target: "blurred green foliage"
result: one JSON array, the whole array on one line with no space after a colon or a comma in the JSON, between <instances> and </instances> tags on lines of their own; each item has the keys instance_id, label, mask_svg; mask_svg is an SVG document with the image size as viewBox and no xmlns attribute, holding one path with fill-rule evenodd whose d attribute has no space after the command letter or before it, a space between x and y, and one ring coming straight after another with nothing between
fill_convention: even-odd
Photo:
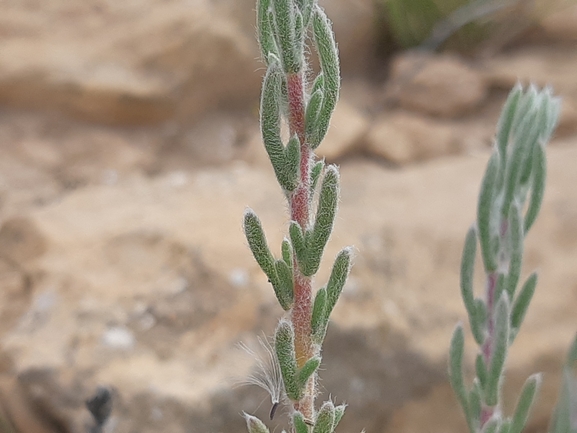
<instances>
[{"instance_id":1,"label":"blurred green foliage","mask_svg":"<svg viewBox=\"0 0 577 433\"><path fill-rule=\"evenodd\" d=\"M470 4L469 0L385 0L385 9L388 25L396 42L403 47L407 48L419 45L428 39L431 35L435 26L442 22L454 12ZM459 41L459 45L473 43L482 39L486 30L486 25L471 23L456 31L454 38Z\"/></svg>"},{"instance_id":2,"label":"blurred green foliage","mask_svg":"<svg viewBox=\"0 0 577 433\"><path fill-rule=\"evenodd\" d=\"M508 40L544 18L552 12L574 4L576 0L380 0L383 6L386 24L395 42L404 48L419 46L430 49L436 49L439 45L458 50L467 50L477 47L480 43L491 40L498 46L502 46Z\"/></svg>"}]
</instances>

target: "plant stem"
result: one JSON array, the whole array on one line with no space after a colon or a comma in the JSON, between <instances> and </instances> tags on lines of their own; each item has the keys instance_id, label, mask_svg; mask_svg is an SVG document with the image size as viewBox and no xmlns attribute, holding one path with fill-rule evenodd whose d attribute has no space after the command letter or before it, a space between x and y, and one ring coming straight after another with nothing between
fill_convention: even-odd
<instances>
[{"instance_id":1,"label":"plant stem","mask_svg":"<svg viewBox=\"0 0 577 433\"><path fill-rule=\"evenodd\" d=\"M305 130L305 97L304 74L300 72L287 75L287 87L289 111L289 127L291 136L295 135L299 138L301 155L299 184L289 198L290 212L292 220L297 221L305 233L308 228L310 215L310 188L312 152L309 145L306 141ZM302 275L295 260L294 269L294 303L291 314L292 321L295 334L295 348L297 364L300 369L307 360L315 355L315 348L311 339L312 295L312 278ZM315 374L308 381L303 398L295 405L295 409L300 411L304 417L310 420L314 419Z\"/></svg>"}]
</instances>

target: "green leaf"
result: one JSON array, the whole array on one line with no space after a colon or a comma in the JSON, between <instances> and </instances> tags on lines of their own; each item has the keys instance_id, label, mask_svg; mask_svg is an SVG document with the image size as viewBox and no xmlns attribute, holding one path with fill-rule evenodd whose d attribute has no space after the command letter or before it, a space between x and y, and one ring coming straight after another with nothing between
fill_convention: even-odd
<instances>
[{"instance_id":1,"label":"green leaf","mask_svg":"<svg viewBox=\"0 0 577 433\"><path fill-rule=\"evenodd\" d=\"M511 210L509 211L508 232L510 251L508 275L507 276L505 288L508 294L509 299L513 299L519 280L521 272L523 253L524 233L524 229L522 220L521 211L517 205L513 202L511 205Z\"/></svg>"},{"instance_id":2,"label":"green leaf","mask_svg":"<svg viewBox=\"0 0 577 433\"><path fill-rule=\"evenodd\" d=\"M298 371L295 351L294 348L294 331L291 323L283 318L278 324L275 335L275 350L282 376L287 397L293 401L298 401L302 396L302 391L297 379L297 371Z\"/></svg>"},{"instance_id":3,"label":"green leaf","mask_svg":"<svg viewBox=\"0 0 577 433\"><path fill-rule=\"evenodd\" d=\"M534 152L533 159L533 175L530 202L524 220L524 232L528 233L536 219L540 210L544 195L546 176L546 159L545 150L542 145L537 145Z\"/></svg>"},{"instance_id":4,"label":"green leaf","mask_svg":"<svg viewBox=\"0 0 577 433\"><path fill-rule=\"evenodd\" d=\"M574 405L574 400L577 396L572 395L571 388L571 384L575 379L571 377L570 372L566 367L563 374L563 380L561 392L554 413L552 421L551 433L574 433L577 429L572 428L571 422L572 414L572 405Z\"/></svg>"},{"instance_id":5,"label":"green leaf","mask_svg":"<svg viewBox=\"0 0 577 433\"><path fill-rule=\"evenodd\" d=\"M278 278L278 285L272 285L277 298L282 308L286 311L291 309L294 301L293 286L293 274L291 269L284 260L277 260L275 263L276 271Z\"/></svg>"},{"instance_id":6,"label":"green leaf","mask_svg":"<svg viewBox=\"0 0 577 433\"><path fill-rule=\"evenodd\" d=\"M570 368L574 367L577 362L577 334L572 344L567 356L566 365Z\"/></svg>"},{"instance_id":7,"label":"green leaf","mask_svg":"<svg viewBox=\"0 0 577 433\"><path fill-rule=\"evenodd\" d=\"M512 328L511 344L520 328L526 314L529 305L534 294L538 278L536 273L534 271L529 277L524 284L519 294L513 304L511 315L511 330Z\"/></svg>"},{"instance_id":8,"label":"green leaf","mask_svg":"<svg viewBox=\"0 0 577 433\"><path fill-rule=\"evenodd\" d=\"M301 264L301 271L306 276L311 276L316 273L320 265L322 254L332 231L337 208L339 191L339 176L337 168L333 165L330 165L326 168L320 191L317 212L308 248L306 261Z\"/></svg>"},{"instance_id":9,"label":"green leaf","mask_svg":"<svg viewBox=\"0 0 577 433\"><path fill-rule=\"evenodd\" d=\"M311 324L311 329L313 338L317 344L321 344L324 338L324 334L327 326L327 318L326 309L327 293L324 287L318 290L316 294L313 306Z\"/></svg>"},{"instance_id":10,"label":"green leaf","mask_svg":"<svg viewBox=\"0 0 577 433\"><path fill-rule=\"evenodd\" d=\"M323 101L323 93L322 89L317 89L311 96L308 102L306 109L305 120L307 141L309 141L312 136L318 128L318 119L320 111Z\"/></svg>"},{"instance_id":11,"label":"green leaf","mask_svg":"<svg viewBox=\"0 0 577 433\"><path fill-rule=\"evenodd\" d=\"M295 221L291 221L289 228L289 234L299 266L302 272L303 265L307 260L308 254L308 250L302 229L299 224Z\"/></svg>"},{"instance_id":12,"label":"green leaf","mask_svg":"<svg viewBox=\"0 0 577 433\"><path fill-rule=\"evenodd\" d=\"M318 413L314 428L313 429L313 433L332 433L334 429L335 417L335 408L331 400L323 403Z\"/></svg>"},{"instance_id":13,"label":"green leaf","mask_svg":"<svg viewBox=\"0 0 577 433\"><path fill-rule=\"evenodd\" d=\"M481 431L483 433L496 433L498 428L499 428L500 420L496 418L491 418L490 420L486 422Z\"/></svg>"},{"instance_id":14,"label":"green leaf","mask_svg":"<svg viewBox=\"0 0 577 433\"><path fill-rule=\"evenodd\" d=\"M297 377L297 382L301 390L301 395L304 394L304 390L309 379L317 370L320 365L321 361L321 356L314 356L306 361L304 365L298 370Z\"/></svg>"},{"instance_id":15,"label":"green leaf","mask_svg":"<svg viewBox=\"0 0 577 433\"><path fill-rule=\"evenodd\" d=\"M474 300L474 308L472 313L469 317L470 324L472 333L474 337L477 344L482 345L485 339L485 335L487 316L486 305L482 299L478 298Z\"/></svg>"},{"instance_id":16,"label":"green leaf","mask_svg":"<svg viewBox=\"0 0 577 433\"><path fill-rule=\"evenodd\" d=\"M352 249L353 248L347 247L340 251L335 260L327 286L327 305L326 312L328 317L334 308L345 284L351 267Z\"/></svg>"},{"instance_id":17,"label":"green leaf","mask_svg":"<svg viewBox=\"0 0 577 433\"><path fill-rule=\"evenodd\" d=\"M509 433L522 433L528 418L530 410L534 402L537 391L541 381L541 377L538 373L529 377L525 383L516 407L509 430Z\"/></svg>"},{"instance_id":18,"label":"green leaf","mask_svg":"<svg viewBox=\"0 0 577 433\"><path fill-rule=\"evenodd\" d=\"M292 247L289 240L285 237L281 245L281 250L283 259L290 269L293 265L293 254Z\"/></svg>"},{"instance_id":19,"label":"green leaf","mask_svg":"<svg viewBox=\"0 0 577 433\"><path fill-rule=\"evenodd\" d=\"M244 413L244 415L249 433L269 433L269 431L265 424L259 419L257 417Z\"/></svg>"},{"instance_id":20,"label":"green leaf","mask_svg":"<svg viewBox=\"0 0 577 433\"><path fill-rule=\"evenodd\" d=\"M252 209L246 209L244 217L244 231L250 248L256 261L274 286L277 282L278 284L275 264L275 260L267 244L266 238L259 219Z\"/></svg>"},{"instance_id":21,"label":"green leaf","mask_svg":"<svg viewBox=\"0 0 577 433\"><path fill-rule=\"evenodd\" d=\"M502 294L505 289L507 277L506 274L500 272L494 275L496 275L496 280L494 292L493 297L493 299L498 300L501 298Z\"/></svg>"},{"instance_id":22,"label":"green leaf","mask_svg":"<svg viewBox=\"0 0 577 433\"><path fill-rule=\"evenodd\" d=\"M333 430L335 430L342 418L345 412L345 410L347 406L346 404L342 404L340 405L335 407L335 418L333 428Z\"/></svg>"},{"instance_id":23,"label":"green leaf","mask_svg":"<svg viewBox=\"0 0 577 433\"><path fill-rule=\"evenodd\" d=\"M302 11L304 26L305 29L309 26L313 8L316 2L316 0L304 0L304 3L301 9Z\"/></svg>"},{"instance_id":24,"label":"green leaf","mask_svg":"<svg viewBox=\"0 0 577 433\"><path fill-rule=\"evenodd\" d=\"M311 194L315 189L321 174L322 173L325 166L324 160L320 160L322 161L317 161L313 166L311 172Z\"/></svg>"},{"instance_id":25,"label":"green leaf","mask_svg":"<svg viewBox=\"0 0 577 433\"><path fill-rule=\"evenodd\" d=\"M497 128L497 145L501 159L505 164L507 157L507 149L509 141L510 130L517 107L518 102L523 90L521 84L517 83L509 94L501 113Z\"/></svg>"},{"instance_id":26,"label":"green leaf","mask_svg":"<svg viewBox=\"0 0 577 433\"><path fill-rule=\"evenodd\" d=\"M461 293L464 303L470 316L474 310L474 296L473 285L474 269L476 250L476 231L474 227L471 227L467 234L462 255L460 281Z\"/></svg>"},{"instance_id":27,"label":"green leaf","mask_svg":"<svg viewBox=\"0 0 577 433\"><path fill-rule=\"evenodd\" d=\"M494 341L492 347L492 354L488 372L485 401L487 405L492 406L498 405L501 381L503 376L509 341L509 302L506 292L503 292L496 307Z\"/></svg>"},{"instance_id":28,"label":"green leaf","mask_svg":"<svg viewBox=\"0 0 577 433\"><path fill-rule=\"evenodd\" d=\"M289 141L285 150L285 166L283 172L283 178L286 184L290 188L284 188L290 191L294 190L298 184L299 178L301 154L300 149L300 142L297 135L294 135Z\"/></svg>"},{"instance_id":29,"label":"green leaf","mask_svg":"<svg viewBox=\"0 0 577 433\"><path fill-rule=\"evenodd\" d=\"M509 433L510 429L510 425L511 423L509 417L508 419L502 420L502 423L499 428L498 433Z\"/></svg>"},{"instance_id":30,"label":"green leaf","mask_svg":"<svg viewBox=\"0 0 577 433\"><path fill-rule=\"evenodd\" d=\"M487 381L487 367L484 360L483 356L480 352L476 358L475 367L476 371L476 375L480 383L481 388L484 389L486 385Z\"/></svg>"},{"instance_id":31,"label":"green leaf","mask_svg":"<svg viewBox=\"0 0 577 433\"><path fill-rule=\"evenodd\" d=\"M258 39L261 51L261 55L264 62L268 65L269 63L269 54L271 53L278 57L278 48L277 48L274 35L275 31L272 26L273 24L270 20L271 0L257 0L257 27Z\"/></svg>"},{"instance_id":32,"label":"green leaf","mask_svg":"<svg viewBox=\"0 0 577 433\"><path fill-rule=\"evenodd\" d=\"M266 150L276 175L278 181L282 188L288 191L294 190L298 184L298 180L294 173L294 152L290 151L293 159L287 160L285 153L285 149L281 139L281 120L279 95L282 94L281 87L283 83L280 70L277 62L272 60L269 65L267 72L264 79L261 100L261 111L260 115L261 133Z\"/></svg>"},{"instance_id":33,"label":"green leaf","mask_svg":"<svg viewBox=\"0 0 577 433\"><path fill-rule=\"evenodd\" d=\"M467 397L468 393L464 383L462 362L464 353L464 332L461 324L459 324L454 331L450 346L449 359L449 376L451 385L463 409L469 428L470 432L474 432L469 401Z\"/></svg>"},{"instance_id":34,"label":"green leaf","mask_svg":"<svg viewBox=\"0 0 577 433\"><path fill-rule=\"evenodd\" d=\"M312 19L313 23L313 32L316 49L318 53L324 82L323 91L323 101L318 118L318 122L315 134L310 138L310 144L313 149L319 146L327 132L332 114L339 96L340 82L340 71L337 47L335 42L331 24L322 9L317 5L315 5Z\"/></svg>"},{"instance_id":35,"label":"green leaf","mask_svg":"<svg viewBox=\"0 0 577 433\"><path fill-rule=\"evenodd\" d=\"M513 145L506 168L505 189L503 204L501 209L503 218L508 219L508 214L519 185L521 176L526 164L532 164L532 152L537 138L538 128L538 112L533 108L525 117L521 122L517 128L512 131L513 137Z\"/></svg>"},{"instance_id":36,"label":"green leaf","mask_svg":"<svg viewBox=\"0 0 577 433\"><path fill-rule=\"evenodd\" d=\"M471 415L472 423L477 427L481 418L482 402L482 390L478 378L476 378L473 383L473 386L469 394L469 404ZM475 431L479 430L476 427Z\"/></svg>"},{"instance_id":37,"label":"green leaf","mask_svg":"<svg viewBox=\"0 0 577 433\"><path fill-rule=\"evenodd\" d=\"M293 414L293 424L295 431L295 433L309 433L309 429L304 419L304 417L301 412L297 411L296 410Z\"/></svg>"},{"instance_id":38,"label":"green leaf","mask_svg":"<svg viewBox=\"0 0 577 433\"><path fill-rule=\"evenodd\" d=\"M322 71L317 75L317 76L313 82L312 88L311 91L311 95L317 92L317 91L321 91L321 93L324 89L324 77Z\"/></svg>"},{"instance_id":39,"label":"green leaf","mask_svg":"<svg viewBox=\"0 0 577 433\"><path fill-rule=\"evenodd\" d=\"M483 179L478 203L477 222L477 226L485 270L488 273L495 271L497 267L497 259L493 245L493 237L495 224L493 212L493 204L496 194L495 187L499 170L499 154L495 151L489 160L485 174Z\"/></svg>"},{"instance_id":40,"label":"green leaf","mask_svg":"<svg viewBox=\"0 0 577 433\"><path fill-rule=\"evenodd\" d=\"M295 10L292 0L272 0L275 26L277 30L276 34L284 71L288 74L299 72L302 66L301 52L297 52L298 43L295 31L296 24L295 21Z\"/></svg>"}]
</instances>

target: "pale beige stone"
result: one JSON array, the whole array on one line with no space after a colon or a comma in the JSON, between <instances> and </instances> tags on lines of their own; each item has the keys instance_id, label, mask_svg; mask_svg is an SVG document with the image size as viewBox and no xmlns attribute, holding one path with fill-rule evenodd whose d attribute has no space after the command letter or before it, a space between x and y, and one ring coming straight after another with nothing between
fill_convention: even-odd
<instances>
[{"instance_id":1,"label":"pale beige stone","mask_svg":"<svg viewBox=\"0 0 577 433\"><path fill-rule=\"evenodd\" d=\"M458 117L478 107L484 100L487 94L487 88L483 75L454 55L407 52L399 55L393 61L391 68L391 79L389 91L402 107L409 110L442 117Z\"/></svg>"},{"instance_id":2,"label":"pale beige stone","mask_svg":"<svg viewBox=\"0 0 577 433\"><path fill-rule=\"evenodd\" d=\"M425 160L455 153L459 151L459 140L453 125L414 114L403 112L393 112L383 114L375 120L366 137L365 147L368 152L374 155L385 159L396 164L402 165L413 162Z\"/></svg>"},{"instance_id":3,"label":"pale beige stone","mask_svg":"<svg viewBox=\"0 0 577 433\"><path fill-rule=\"evenodd\" d=\"M325 157L329 162L334 161L352 152L357 149L369 126L369 121L365 115L345 100L339 101L331 119L331 125L325 138L318 149L318 153L321 157Z\"/></svg>"}]
</instances>

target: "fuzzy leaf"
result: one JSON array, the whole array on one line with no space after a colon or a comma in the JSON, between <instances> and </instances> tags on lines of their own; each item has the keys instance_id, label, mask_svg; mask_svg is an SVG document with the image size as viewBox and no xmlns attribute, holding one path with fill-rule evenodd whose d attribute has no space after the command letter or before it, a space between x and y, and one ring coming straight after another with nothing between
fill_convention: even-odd
<instances>
[{"instance_id":1,"label":"fuzzy leaf","mask_svg":"<svg viewBox=\"0 0 577 433\"><path fill-rule=\"evenodd\" d=\"M304 365L298 370L297 377L297 382L301 390L301 394L304 391L307 382L313 375L317 370L320 365L321 361L321 356L314 356L306 361Z\"/></svg>"},{"instance_id":2,"label":"fuzzy leaf","mask_svg":"<svg viewBox=\"0 0 577 433\"><path fill-rule=\"evenodd\" d=\"M274 12L274 20L277 31L276 35L280 52L280 56L282 60L283 70L288 74L299 72L301 68L302 59L300 57L302 54L296 50L298 46L295 31L295 12L292 0L272 0Z\"/></svg>"},{"instance_id":3,"label":"fuzzy leaf","mask_svg":"<svg viewBox=\"0 0 577 433\"><path fill-rule=\"evenodd\" d=\"M273 24L270 20L271 0L257 0L257 25L258 39L261 51L261 55L264 62L268 65L269 63L269 54L271 53L277 57L279 55L274 36L275 30L272 26Z\"/></svg>"},{"instance_id":4,"label":"fuzzy leaf","mask_svg":"<svg viewBox=\"0 0 577 433\"><path fill-rule=\"evenodd\" d=\"M464 383L462 362L464 353L464 332L461 324L459 324L454 331L450 346L449 361L449 376L452 388L456 394L465 414L466 419L469 426L469 431L474 432L469 401L467 397L468 393Z\"/></svg>"},{"instance_id":5,"label":"fuzzy leaf","mask_svg":"<svg viewBox=\"0 0 577 433\"><path fill-rule=\"evenodd\" d=\"M244 217L244 230L250 248L257 262L263 271L267 276L273 285L278 284L274 258L267 244L266 238L260 221L256 214L250 209L246 209Z\"/></svg>"},{"instance_id":6,"label":"fuzzy leaf","mask_svg":"<svg viewBox=\"0 0 577 433\"><path fill-rule=\"evenodd\" d=\"M333 431L337 427L343 416L347 405L346 404L342 404L340 405L335 407L335 418L334 422Z\"/></svg>"},{"instance_id":7,"label":"fuzzy leaf","mask_svg":"<svg viewBox=\"0 0 577 433\"><path fill-rule=\"evenodd\" d=\"M282 308L286 311L290 310L292 308L294 295L293 294L293 277L292 270L284 260L277 260L275 263L276 272L278 277L278 284L273 286L276 296Z\"/></svg>"},{"instance_id":8,"label":"fuzzy leaf","mask_svg":"<svg viewBox=\"0 0 577 433\"><path fill-rule=\"evenodd\" d=\"M311 172L311 194L316 188L316 186L325 166L324 160L320 160L322 161L317 161L313 166Z\"/></svg>"},{"instance_id":9,"label":"fuzzy leaf","mask_svg":"<svg viewBox=\"0 0 577 433\"><path fill-rule=\"evenodd\" d=\"M474 300L474 308L472 313L469 317L470 321L471 330L477 344L482 345L485 339L485 331L486 327L487 315L486 306L483 300L478 298Z\"/></svg>"},{"instance_id":10,"label":"fuzzy leaf","mask_svg":"<svg viewBox=\"0 0 577 433\"><path fill-rule=\"evenodd\" d=\"M317 76L313 82L312 88L311 91L311 95L317 92L317 91L321 91L321 93L324 89L324 77L322 71L317 75Z\"/></svg>"},{"instance_id":11,"label":"fuzzy leaf","mask_svg":"<svg viewBox=\"0 0 577 433\"><path fill-rule=\"evenodd\" d=\"M499 300L502 295L502 294L505 289L507 279L507 275L503 273L500 272L496 274L496 278L495 289L493 297L495 300Z\"/></svg>"},{"instance_id":12,"label":"fuzzy leaf","mask_svg":"<svg viewBox=\"0 0 577 433\"><path fill-rule=\"evenodd\" d=\"M503 376L504 368L509 342L509 302L505 291L496 305L495 330L493 345L493 352L488 372L485 401L487 405L493 406L497 404L499 400L499 396L501 381Z\"/></svg>"},{"instance_id":13,"label":"fuzzy leaf","mask_svg":"<svg viewBox=\"0 0 577 433\"><path fill-rule=\"evenodd\" d=\"M506 162L507 154L507 149L509 140L510 130L517 107L518 102L523 90L521 84L517 83L509 94L501 113L497 128L497 144L502 162Z\"/></svg>"},{"instance_id":14,"label":"fuzzy leaf","mask_svg":"<svg viewBox=\"0 0 577 433\"><path fill-rule=\"evenodd\" d=\"M297 365L296 356L294 348L294 331L291 323L286 320L281 320L277 327L275 335L275 349L281 372L283 379L286 394L288 398L294 401L298 401L302 396L302 391L297 379Z\"/></svg>"},{"instance_id":15,"label":"fuzzy leaf","mask_svg":"<svg viewBox=\"0 0 577 433\"><path fill-rule=\"evenodd\" d=\"M465 306L470 315L474 308L473 280L476 249L476 231L474 227L471 227L468 232L466 238L464 248L462 255L461 268L461 280L460 278L461 293Z\"/></svg>"},{"instance_id":16,"label":"fuzzy leaf","mask_svg":"<svg viewBox=\"0 0 577 433\"><path fill-rule=\"evenodd\" d=\"M287 265L291 268L292 268L293 264L293 254L292 247L289 240L285 237L281 245L281 250L283 259Z\"/></svg>"},{"instance_id":17,"label":"fuzzy leaf","mask_svg":"<svg viewBox=\"0 0 577 433\"><path fill-rule=\"evenodd\" d=\"M315 44L319 57L324 82L323 91L324 96L322 106L318 118L318 123L315 134L311 137L310 144L313 149L319 146L327 132L332 114L339 96L340 82L340 71L337 47L335 42L331 24L322 9L317 5L315 5L312 19L313 23L313 31Z\"/></svg>"},{"instance_id":18,"label":"fuzzy leaf","mask_svg":"<svg viewBox=\"0 0 577 433\"><path fill-rule=\"evenodd\" d=\"M513 304L511 315L511 327L512 329L511 344L517 333L520 328L536 288L537 280L537 273L532 273L524 284Z\"/></svg>"},{"instance_id":19,"label":"fuzzy leaf","mask_svg":"<svg viewBox=\"0 0 577 433\"><path fill-rule=\"evenodd\" d=\"M497 433L497 429L499 428L499 423L500 425L499 419L495 418L491 418L483 427L484 428L480 431L483 433Z\"/></svg>"},{"instance_id":20,"label":"fuzzy leaf","mask_svg":"<svg viewBox=\"0 0 577 433\"><path fill-rule=\"evenodd\" d=\"M504 198L502 208L502 215L506 220L508 217L509 211L519 185L522 172L525 168L526 164L532 164L532 152L537 138L538 128L538 113L534 107L526 115L517 128L513 129L513 145L506 168L505 189Z\"/></svg>"},{"instance_id":21,"label":"fuzzy leaf","mask_svg":"<svg viewBox=\"0 0 577 433\"><path fill-rule=\"evenodd\" d=\"M504 419L506 420L502 420L502 423L499 428L498 433L509 433L510 429L510 419Z\"/></svg>"},{"instance_id":22,"label":"fuzzy leaf","mask_svg":"<svg viewBox=\"0 0 577 433\"><path fill-rule=\"evenodd\" d=\"M289 162L285 153L285 149L281 139L280 131L281 123L279 95L282 94L281 87L283 83L278 63L275 61L271 61L264 79L261 100L261 112L260 114L261 132L264 144L278 181L282 188L287 191L291 191L295 189L298 183L294 168L294 152L291 152L292 158Z\"/></svg>"},{"instance_id":23,"label":"fuzzy leaf","mask_svg":"<svg viewBox=\"0 0 577 433\"><path fill-rule=\"evenodd\" d=\"M290 237L299 266L302 271L303 263L307 262L308 250L305 240L303 232L299 224L295 221L291 221L289 228L289 233Z\"/></svg>"},{"instance_id":24,"label":"fuzzy leaf","mask_svg":"<svg viewBox=\"0 0 577 433\"><path fill-rule=\"evenodd\" d=\"M524 231L521 213L521 211L514 202L509 213L508 233L510 249L510 253L509 268L505 288L508 294L509 299L513 299L517 286L521 272L523 253Z\"/></svg>"},{"instance_id":25,"label":"fuzzy leaf","mask_svg":"<svg viewBox=\"0 0 577 433\"><path fill-rule=\"evenodd\" d=\"M327 306L326 311L328 317L336 304L346 282L351 266L352 250L349 246L340 251L335 260L327 286Z\"/></svg>"},{"instance_id":26,"label":"fuzzy leaf","mask_svg":"<svg viewBox=\"0 0 577 433\"><path fill-rule=\"evenodd\" d=\"M489 160L485 174L482 182L481 191L479 196L477 218L477 226L485 270L488 273L495 271L497 267L497 259L493 245L493 228L495 215L493 215L493 204L496 192L495 188L499 170L499 154L494 152Z\"/></svg>"},{"instance_id":27,"label":"fuzzy leaf","mask_svg":"<svg viewBox=\"0 0 577 433\"><path fill-rule=\"evenodd\" d=\"M311 323L311 329L313 338L317 344L321 344L324 337L324 332L326 329L327 325L326 321L328 316L326 313L327 293L324 287L318 290L316 294L313 306L312 316Z\"/></svg>"},{"instance_id":28,"label":"fuzzy leaf","mask_svg":"<svg viewBox=\"0 0 577 433\"><path fill-rule=\"evenodd\" d=\"M472 422L476 425L478 424L478 420L480 420L482 405L482 388L477 377L474 381L473 386L469 394L469 404L471 415Z\"/></svg>"},{"instance_id":29,"label":"fuzzy leaf","mask_svg":"<svg viewBox=\"0 0 577 433\"><path fill-rule=\"evenodd\" d=\"M487 367L484 360L483 356L480 352L476 358L475 366L476 374L476 375L479 380L480 385L482 389L484 389L487 382Z\"/></svg>"},{"instance_id":30,"label":"fuzzy leaf","mask_svg":"<svg viewBox=\"0 0 577 433\"><path fill-rule=\"evenodd\" d=\"M301 412L295 411L293 415L293 425L295 429L295 433L309 433L309 429L304 419L304 417Z\"/></svg>"},{"instance_id":31,"label":"fuzzy leaf","mask_svg":"<svg viewBox=\"0 0 577 433\"><path fill-rule=\"evenodd\" d=\"M310 138L315 132L318 128L318 119L320 111L323 101L323 93L322 89L317 89L311 96L309 100L307 105L305 117L306 133L307 138Z\"/></svg>"},{"instance_id":32,"label":"fuzzy leaf","mask_svg":"<svg viewBox=\"0 0 577 433\"><path fill-rule=\"evenodd\" d=\"M301 9L304 23L304 27L305 29L309 26L312 15L313 8L316 3L316 0L304 0L304 3Z\"/></svg>"},{"instance_id":33,"label":"fuzzy leaf","mask_svg":"<svg viewBox=\"0 0 577 433\"><path fill-rule=\"evenodd\" d=\"M529 377L525 383L517 404L512 420L511 425L509 429L509 433L522 433L526 423L538 389L541 381L541 377L538 373Z\"/></svg>"},{"instance_id":34,"label":"fuzzy leaf","mask_svg":"<svg viewBox=\"0 0 577 433\"><path fill-rule=\"evenodd\" d=\"M542 145L537 145L534 151L533 159L533 176L531 194L529 205L524 220L524 232L527 234L535 221L540 210L544 195L546 176L546 159L545 150Z\"/></svg>"},{"instance_id":35,"label":"fuzzy leaf","mask_svg":"<svg viewBox=\"0 0 577 433\"><path fill-rule=\"evenodd\" d=\"M313 433L332 433L334 429L335 415L335 408L331 400L323 403L317 415L317 418L313 429Z\"/></svg>"},{"instance_id":36,"label":"fuzzy leaf","mask_svg":"<svg viewBox=\"0 0 577 433\"><path fill-rule=\"evenodd\" d=\"M302 263L301 268L302 273L306 276L313 276L318 270L324 249L332 231L337 208L339 189L339 176L337 168L333 165L329 165L326 170L322 183L319 198L317 213L308 247L306 261Z\"/></svg>"},{"instance_id":37,"label":"fuzzy leaf","mask_svg":"<svg viewBox=\"0 0 577 433\"><path fill-rule=\"evenodd\" d=\"M289 141L285 150L285 167L283 171L285 182L292 189L284 188L290 191L294 190L299 181L300 161L301 157L300 150L300 142L297 135L294 135Z\"/></svg>"},{"instance_id":38,"label":"fuzzy leaf","mask_svg":"<svg viewBox=\"0 0 577 433\"><path fill-rule=\"evenodd\" d=\"M269 433L269 431L265 424L259 419L257 417L244 413L244 415L249 433Z\"/></svg>"}]
</instances>

